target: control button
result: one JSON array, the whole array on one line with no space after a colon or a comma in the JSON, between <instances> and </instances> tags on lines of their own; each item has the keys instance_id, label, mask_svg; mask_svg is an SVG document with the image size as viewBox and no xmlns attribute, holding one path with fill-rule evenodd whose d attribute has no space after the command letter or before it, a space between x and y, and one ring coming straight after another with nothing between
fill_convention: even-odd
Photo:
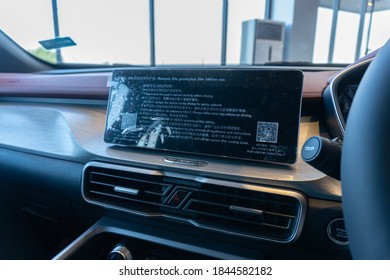
<instances>
[{"instance_id":1,"label":"control button","mask_svg":"<svg viewBox=\"0 0 390 280\"><path fill-rule=\"evenodd\" d=\"M320 171L336 179L340 180L340 167L341 157L342 143L341 139L332 139L332 140L319 136L313 136L306 141L302 147L301 154L302 158L304 161Z\"/></svg>"},{"instance_id":2,"label":"control button","mask_svg":"<svg viewBox=\"0 0 390 280\"><path fill-rule=\"evenodd\" d=\"M328 237L329 237L331 241L338 245L342 245L344 246L349 244L348 238L347 237L347 233L345 228L344 219L340 218L333 220L329 223L327 230Z\"/></svg>"},{"instance_id":3,"label":"control button","mask_svg":"<svg viewBox=\"0 0 390 280\"><path fill-rule=\"evenodd\" d=\"M178 190L172 197L168 202L167 205L174 207L176 207L180 205L182 203L189 193L188 191L184 190Z\"/></svg>"},{"instance_id":4,"label":"control button","mask_svg":"<svg viewBox=\"0 0 390 280\"><path fill-rule=\"evenodd\" d=\"M132 255L130 251L125 245L119 244L109 253L109 254L107 258L109 260L131 260L133 259Z\"/></svg>"},{"instance_id":5,"label":"control button","mask_svg":"<svg viewBox=\"0 0 390 280\"><path fill-rule=\"evenodd\" d=\"M309 161L313 159L319 152L321 147L321 143L318 138L314 137L312 137L305 143L302 149L301 155L304 160Z\"/></svg>"}]
</instances>

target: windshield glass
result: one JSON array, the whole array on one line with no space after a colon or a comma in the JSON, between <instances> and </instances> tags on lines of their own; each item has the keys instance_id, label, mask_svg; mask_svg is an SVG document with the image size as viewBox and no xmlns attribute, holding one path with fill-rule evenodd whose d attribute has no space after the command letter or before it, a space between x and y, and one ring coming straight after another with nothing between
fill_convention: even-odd
<instances>
[{"instance_id":1,"label":"windshield glass","mask_svg":"<svg viewBox=\"0 0 390 280\"><path fill-rule=\"evenodd\" d=\"M383 45L390 36L390 0L318 0L314 1L294 0L107 0L0 0L0 29L29 52L51 63L87 63L108 65L117 64L146 65L176 65L180 64L207 65L256 65L286 62L290 64L332 63L350 63L369 52Z\"/></svg>"}]
</instances>

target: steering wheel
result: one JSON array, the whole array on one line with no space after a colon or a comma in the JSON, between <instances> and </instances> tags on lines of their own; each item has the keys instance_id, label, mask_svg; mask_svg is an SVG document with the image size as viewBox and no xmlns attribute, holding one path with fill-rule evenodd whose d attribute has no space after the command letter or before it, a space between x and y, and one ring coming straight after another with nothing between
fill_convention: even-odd
<instances>
[{"instance_id":1,"label":"steering wheel","mask_svg":"<svg viewBox=\"0 0 390 280\"><path fill-rule=\"evenodd\" d=\"M355 96L349 116L346 128L342 156L341 167L342 199L345 223L353 259L390 259L390 39L371 63L361 81Z\"/></svg>"}]
</instances>

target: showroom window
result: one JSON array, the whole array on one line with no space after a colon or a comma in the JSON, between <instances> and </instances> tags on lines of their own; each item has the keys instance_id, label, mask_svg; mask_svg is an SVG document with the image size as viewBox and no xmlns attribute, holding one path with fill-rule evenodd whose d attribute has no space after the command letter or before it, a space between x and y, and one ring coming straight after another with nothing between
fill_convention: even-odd
<instances>
[{"instance_id":1,"label":"showroom window","mask_svg":"<svg viewBox=\"0 0 390 280\"><path fill-rule=\"evenodd\" d=\"M222 1L218 0L155 0L154 6L155 30L155 49L156 65L175 64L219 64L221 59L222 18Z\"/></svg>"},{"instance_id":2,"label":"showroom window","mask_svg":"<svg viewBox=\"0 0 390 280\"><path fill-rule=\"evenodd\" d=\"M29 52L51 63L88 63L108 65L236 65L249 62L242 59L251 56L250 44L257 44L257 37L243 43L243 23L249 21L260 23L267 21L278 22L284 26L282 36L277 36L280 40L280 46L276 48L270 40L257 48L257 52L265 52L263 56L273 58L266 62L283 64L283 62L308 65L307 63L343 64L350 63L369 52L382 46L390 36L390 0L239 0L55 0L0 0L0 29L8 35ZM76 45L55 49L45 49L39 42L47 40L55 40L62 37L70 37ZM275 34L266 34L266 38L275 38Z\"/></svg>"},{"instance_id":3,"label":"showroom window","mask_svg":"<svg viewBox=\"0 0 390 280\"><path fill-rule=\"evenodd\" d=\"M148 64L150 60L150 56L149 47L150 43L149 28L149 8L148 1L142 0L115 0L107 1L85 0L58 0L58 13L60 34L63 36L70 36L78 46L60 49L65 62L84 63L114 64L119 63L144 64Z\"/></svg>"},{"instance_id":4,"label":"showroom window","mask_svg":"<svg viewBox=\"0 0 390 280\"><path fill-rule=\"evenodd\" d=\"M382 46L390 37L390 7L390 0L320 0L317 17L316 34L313 62L320 63L349 63Z\"/></svg>"}]
</instances>

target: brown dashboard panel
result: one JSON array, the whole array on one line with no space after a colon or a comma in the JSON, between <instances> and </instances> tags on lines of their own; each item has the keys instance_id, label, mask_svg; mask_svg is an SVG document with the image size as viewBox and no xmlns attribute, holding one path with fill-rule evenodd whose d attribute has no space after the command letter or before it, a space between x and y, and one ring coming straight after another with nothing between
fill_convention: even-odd
<instances>
[{"instance_id":1,"label":"brown dashboard panel","mask_svg":"<svg viewBox=\"0 0 390 280\"><path fill-rule=\"evenodd\" d=\"M95 73L82 73L60 74L48 74L36 73L32 74L6 73L0 73L0 97L30 97L43 98L47 97L54 98L91 99L99 99L103 100L107 99L109 90L107 84L111 73L105 72L97 72Z\"/></svg>"},{"instance_id":2,"label":"brown dashboard panel","mask_svg":"<svg viewBox=\"0 0 390 280\"><path fill-rule=\"evenodd\" d=\"M9 73L0 73L0 97L47 97L64 98L87 99L97 99L106 100L108 97L109 89L108 85L112 72L104 72L57 74L56 72L36 73L31 74ZM320 101L322 97L322 92L328 84L328 79L334 75L338 71L325 71L313 72L303 71L304 75L303 92L303 99L309 101Z\"/></svg>"}]
</instances>

